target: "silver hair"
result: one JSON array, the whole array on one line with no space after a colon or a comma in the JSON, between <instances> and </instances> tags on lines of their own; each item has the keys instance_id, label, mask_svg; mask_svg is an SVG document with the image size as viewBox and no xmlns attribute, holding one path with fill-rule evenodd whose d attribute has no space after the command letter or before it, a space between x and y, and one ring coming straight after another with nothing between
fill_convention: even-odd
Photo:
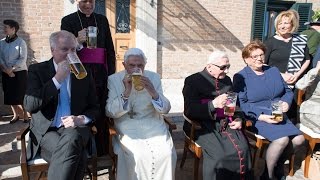
<instances>
[{"instance_id":1,"label":"silver hair","mask_svg":"<svg viewBox=\"0 0 320 180\"><path fill-rule=\"evenodd\" d=\"M59 38L64 38L68 40L69 41L74 41L76 47L77 45L77 41L75 36L71 33L67 31L63 30L59 31L58 31L51 34L49 39L50 47L54 49L56 48Z\"/></svg>"},{"instance_id":2,"label":"silver hair","mask_svg":"<svg viewBox=\"0 0 320 180\"><path fill-rule=\"evenodd\" d=\"M142 58L144 62L145 65L147 62L147 57L146 59L145 55L141 49L137 48L131 48L127 50L124 55L124 61L126 64L130 56L138 56Z\"/></svg>"},{"instance_id":3,"label":"silver hair","mask_svg":"<svg viewBox=\"0 0 320 180\"><path fill-rule=\"evenodd\" d=\"M226 54L227 53L222 51L218 50L213 52L209 55L207 62L207 64L211 64L216 63L222 58L228 58L228 55Z\"/></svg>"}]
</instances>

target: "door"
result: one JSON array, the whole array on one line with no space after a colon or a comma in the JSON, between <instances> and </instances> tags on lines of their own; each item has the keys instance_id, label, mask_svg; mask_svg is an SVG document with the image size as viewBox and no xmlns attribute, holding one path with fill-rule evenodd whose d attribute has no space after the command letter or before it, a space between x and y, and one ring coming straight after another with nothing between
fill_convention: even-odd
<instances>
[{"instance_id":1,"label":"door","mask_svg":"<svg viewBox=\"0 0 320 180\"><path fill-rule=\"evenodd\" d=\"M136 13L135 15L136 0L111 0L106 2L107 6L107 17L110 24L110 28L114 44L116 56L116 71L118 72L124 69L122 63L124 59L124 53L130 48L135 47L135 39Z\"/></svg>"}]
</instances>

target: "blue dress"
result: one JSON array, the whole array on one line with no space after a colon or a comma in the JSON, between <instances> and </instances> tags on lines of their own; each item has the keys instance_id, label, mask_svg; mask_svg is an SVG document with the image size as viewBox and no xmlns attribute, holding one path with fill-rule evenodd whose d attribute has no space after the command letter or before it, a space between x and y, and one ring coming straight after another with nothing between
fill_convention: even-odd
<instances>
[{"instance_id":1,"label":"blue dress","mask_svg":"<svg viewBox=\"0 0 320 180\"><path fill-rule=\"evenodd\" d=\"M278 69L274 67L266 66L263 67L264 74L258 76L251 68L247 66L239 72L235 74L233 79L234 91L238 93L239 103L242 110L246 115L248 119L253 121L255 129L257 134L261 135L267 139L271 141L275 140L282 137L298 135L302 133L294 126L285 113L284 112L283 121L277 124L265 123L267 122L256 120L262 114L266 114L271 115L271 102L277 100L286 101L290 106L293 98L293 93L291 90L282 78L280 73Z\"/></svg>"}]
</instances>

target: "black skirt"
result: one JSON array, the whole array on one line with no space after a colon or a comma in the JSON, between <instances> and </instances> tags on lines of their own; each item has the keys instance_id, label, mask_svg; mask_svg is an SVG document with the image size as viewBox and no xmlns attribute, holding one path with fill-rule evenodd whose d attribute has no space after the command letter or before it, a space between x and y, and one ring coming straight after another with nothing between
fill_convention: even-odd
<instances>
[{"instance_id":1,"label":"black skirt","mask_svg":"<svg viewBox=\"0 0 320 180\"><path fill-rule=\"evenodd\" d=\"M14 71L15 77L9 77L6 73L2 72L2 82L4 94L4 104L7 105L22 105L23 103L24 96L26 91L27 81L27 70L24 70L15 72Z\"/></svg>"}]
</instances>

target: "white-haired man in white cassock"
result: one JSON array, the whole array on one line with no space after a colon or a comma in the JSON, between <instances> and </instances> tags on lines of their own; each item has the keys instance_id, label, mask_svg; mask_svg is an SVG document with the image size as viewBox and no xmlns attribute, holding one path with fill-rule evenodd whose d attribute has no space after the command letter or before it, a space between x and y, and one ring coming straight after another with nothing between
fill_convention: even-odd
<instances>
[{"instance_id":1,"label":"white-haired man in white cassock","mask_svg":"<svg viewBox=\"0 0 320 180\"><path fill-rule=\"evenodd\" d=\"M114 152L118 155L117 168L117 180L174 180L174 175L177 157L173 142L170 134L164 122L162 114L168 113L171 107L168 99L163 94L161 84L160 75L150 71L144 70L146 63L146 58L142 50L135 48L131 48L125 54L123 63L125 70L109 76L108 81L108 86L109 92L106 107L106 115L114 119L115 127L118 133L113 142ZM134 87L132 80L132 75L137 69L141 69L142 73L140 83L140 87Z\"/></svg>"}]
</instances>

